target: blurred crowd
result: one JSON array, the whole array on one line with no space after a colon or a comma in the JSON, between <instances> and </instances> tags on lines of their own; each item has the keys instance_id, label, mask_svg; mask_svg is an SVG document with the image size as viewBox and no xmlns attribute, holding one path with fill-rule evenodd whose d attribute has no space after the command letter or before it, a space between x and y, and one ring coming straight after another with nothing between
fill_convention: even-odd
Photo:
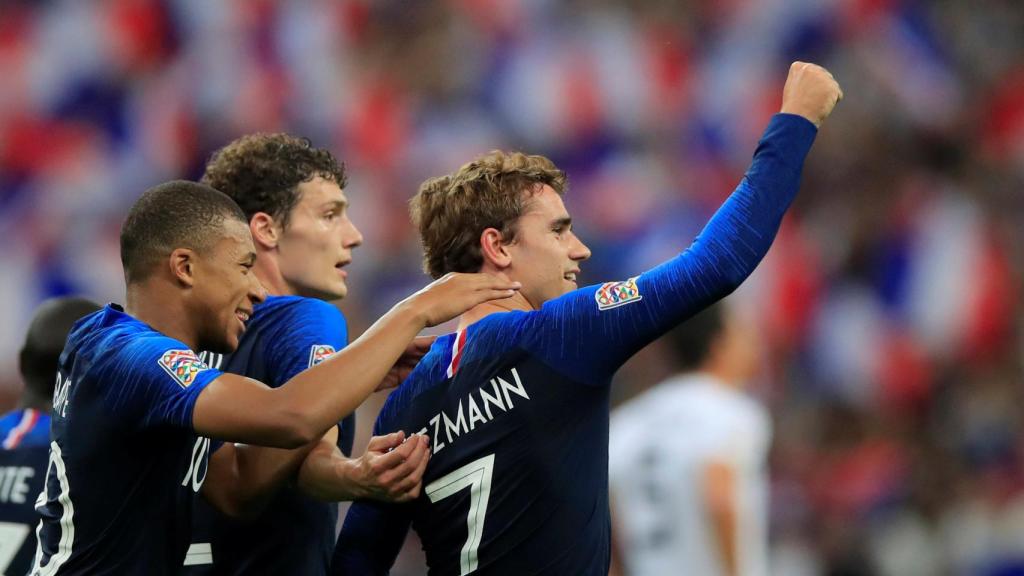
<instances>
[{"instance_id":1,"label":"blurred crowd","mask_svg":"<svg viewBox=\"0 0 1024 576\"><path fill-rule=\"evenodd\" d=\"M133 200L147 187L167 179L198 177L210 152L238 135L255 131L287 131L329 148L347 163L353 218L367 239L350 269L351 295L342 305L355 335L394 302L427 282L405 204L419 183L494 147L547 154L571 176L567 201L579 234L595 252L582 274L585 284L629 277L683 249L742 176L764 124L779 105L788 64L797 59L823 64L836 76L847 95L819 135L805 171L803 189L768 258L738 295L771 346L757 393L772 411L775 433L771 458L773 567L777 574L1010 574L1024 569L1024 402L1020 303L1024 234L1024 8L1018 0L484 0L402 1L10 0L0 3L0 229L13 245L0 252L6 323L0 331L0 407L13 407L20 385L15 375L17 350L35 304L48 295L75 293L106 302L124 299L117 241L120 221ZM656 346L619 373L615 394L623 400L665 376ZM371 406L361 411L366 428L374 416Z\"/></svg>"}]
</instances>

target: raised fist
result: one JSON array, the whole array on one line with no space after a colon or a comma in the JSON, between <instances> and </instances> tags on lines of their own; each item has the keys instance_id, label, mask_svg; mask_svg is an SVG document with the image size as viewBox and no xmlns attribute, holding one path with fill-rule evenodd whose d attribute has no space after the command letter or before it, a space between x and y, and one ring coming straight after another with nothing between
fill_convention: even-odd
<instances>
[{"instance_id":1,"label":"raised fist","mask_svg":"<svg viewBox=\"0 0 1024 576\"><path fill-rule=\"evenodd\" d=\"M837 102L843 98L843 92L831 73L823 67L814 64L796 61L791 65L784 89L781 112L786 113L796 114L804 117L819 127L824 120L830 115Z\"/></svg>"}]
</instances>

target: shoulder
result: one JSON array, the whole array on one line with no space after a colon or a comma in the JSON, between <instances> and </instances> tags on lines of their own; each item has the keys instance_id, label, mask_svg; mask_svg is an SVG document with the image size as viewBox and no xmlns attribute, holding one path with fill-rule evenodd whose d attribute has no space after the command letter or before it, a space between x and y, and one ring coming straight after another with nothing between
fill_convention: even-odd
<instances>
[{"instance_id":1,"label":"shoulder","mask_svg":"<svg viewBox=\"0 0 1024 576\"><path fill-rule=\"evenodd\" d=\"M296 296L277 296L270 297L263 303L257 305L254 313L253 322L281 320L281 318L344 322L344 317L339 308L328 302L319 299Z\"/></svg>"},{"instance_id":2,"label":"shoulder","mask_svg":"<svg viewBox=\"0 0 1024 576\"><path fill-rule=\"evenodd\" d=\"M242 338L260 337L269 346L277 347L288 345L307 347L312 344L329 345L334 352L347 344L347 327L345 319L340 310L332 304L318 299L294 296L271 297L255 308L253 317L247 325L246 335Z\"/></svg>"},{"instance_id":3,"label":"shoulder","mask_svg":"<svg viewBox=\"0 0 1024 576\"><path fill-rule=\"evenodd\" d=\"M494 355L505 352L512 348L522 345L536 330L536 325L540 318L540 313L536 311L512 311L491 314L472 324L466 330L467 335L464 352L465 360L469 361L475 358Z\"/></svg>"},{"instance_id":4,"label":"shoulder","mask_svg":"<svg viewBox=\"0 0 1024 576\"><path fill-rule=\"evenodd\" d=\"M197 354L183 342L165 335L136 320L132 319L97 328L91 337L75 350L74 366L80 376L85 376L87 380L95 378L106 380L113 377L139 376L167 371L173 377L184 372L191 373L206 367Z\"/></svg>"},{"instance_id":5,"label":"shoulder","mask_svg":"<svg viewBox=\"0 0 1024 576\"><path fill-rule=\"evenodd\" d=\"M446 374L447 366L451 358L451 350L456 334L447 334L437 338L426 355L422 358L409 376L396 388L389 394L378 416L377 424L383 430L389 430L396 425L396 420L408 406L410 406L419 395L433 387L440 384L447 378Z\"/></svg>"},{"instance_id":6,"label":"shoulder","mask_svg":"<svg viewBox=\"0 0 1024 576\"><path fill-rule=\"evenodd\" d=\"M0 438L5 437L8 433L19 425L23 419L24 411L23 409L19 409L7 413L0 417Z\"/></svg>"}]
</instances>

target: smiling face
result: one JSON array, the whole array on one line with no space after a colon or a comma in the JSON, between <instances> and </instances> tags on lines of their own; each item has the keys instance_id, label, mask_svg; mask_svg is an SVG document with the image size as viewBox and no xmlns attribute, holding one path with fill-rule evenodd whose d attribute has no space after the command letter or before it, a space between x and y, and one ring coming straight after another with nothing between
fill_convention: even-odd
<instances>
[{"instance_id":1,"label":"smiling face","mask_svg":"<svg viewBox=\"0 0 1024 576\"><path fill-rule=\"evenodd\" d=\"M252 270L256 256L252 238L246 223L228 218L224 223L224 235L212 247L195 256L193 272L195 278L191 296L190 316L197 320L198 349L227 354L235 350L255 305L265 299L265 292Z\"/></svg>"},{"instance_id":2,"label":"smiling face","mask_svg":"<svg viewBox=\"0 0 1024 576\"><path fill-rule=\"evenodd\" d=\"M590 257L591 252L572 231L571 220L560 195L547 184L530 197L526 209L517 221L515 238L506 248L512 260L506 271L509 278L522 283L521 293L535 309L547 302L577 288L577 276L580 271L580 263Z\"/></svg>"},{"instance_id":3,"label":"smiling face","mask_svg":"<svg viewBox=\"0 0 1024 576\"><path fill-rule=\"evenodd\" d=\"M289 214L286 225L281 229L277 246L278 265L282 276L291 294L328 300L344 298L347 294L347 272L344 267L352 261L352 249L362 244L363 237L347 215L348 201L342 189L333 181L318 176L298 185L299 200Z\"/></svg>"}]
</instances>

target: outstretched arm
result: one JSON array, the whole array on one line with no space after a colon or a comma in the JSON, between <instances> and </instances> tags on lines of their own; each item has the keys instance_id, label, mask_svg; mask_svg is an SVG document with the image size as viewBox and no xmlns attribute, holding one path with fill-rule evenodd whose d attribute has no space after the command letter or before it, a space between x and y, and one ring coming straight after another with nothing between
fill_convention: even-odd
<instances>
[{"instance_id":1,"label":"outstretched arm","mask_svg":"<svg viewBox=\"0 0 1024 576\"><path fill-rule=\"evenodd\" d=\"M524 326L526 339L541 356L556 354L561 365L585 382L607 384L612 373L635 352L698 311L732 292L751 274L770 247L784 215L798 189L804 160L818 132L816 126L829 114L842 92L825 69L805 63L794 63L786 84L782 112L773 117L758 145L751 165L742 181L687 250L680 255L629 280L580 289L548 303Z\"/></svg>"},{"instance_id":2,"label":"outstretched arm","mask_svg":"<svg viewBox=\"0 0 1024 576\"><path fill-rule=\"evenodd\" d=\"M201 435L224 440L284 448L295 448L315 442L331 427L351 412L376 389L419 331L447 320L482 302L509 297L519 286L484 274L449 274L397 305L348 347L316 366L298 374L281 387L272 389L257 381L233 374L222 374L205 387L197 398L192 416L193 428Z\"/></svg>"}]
</instances>

